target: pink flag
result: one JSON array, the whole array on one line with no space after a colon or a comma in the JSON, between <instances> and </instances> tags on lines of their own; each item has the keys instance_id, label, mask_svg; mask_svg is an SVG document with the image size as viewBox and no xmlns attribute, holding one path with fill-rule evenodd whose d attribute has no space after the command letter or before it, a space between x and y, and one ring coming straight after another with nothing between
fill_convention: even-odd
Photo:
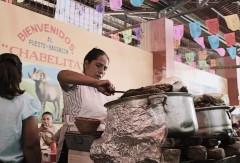
<instances>
[{"instance_id":1,"label":"pink flag","mask_svg":"<svg viewBox=\"0 0 240 163\"><path fill-rule=\"evenodd\" d=\"M214 74L216 74L215 70L211 69L210 68L208 72Z\"/></svg>"},{"instance_id":2,"label":"pink flag","mask_svg":"<svg viewBox=\"0 0 240 163\"><path fill-rule=\"evenodd\" d=\"M187 64L190 66L196 68L196 62L191 62Z\"/></svg>"},{"instance_id":3,"label":"pink flag","mask_svg":"<svg viewBox=\"0 0 240 163\"><path fill-rule=\"evenodd\" d=\"M227 46L231 46L235 45L236 41L235 34L235 32L230 33L224 34L224 35L226 42Z\"/></svg>"},{"instance_id":4,"label":"pink flag","mask_svg":"<svg viewBox=\"0 0 240 163\"><path fill-rule=\"evenodd\" d=\"M177 39L174 39L174 49L178 49L180 47L181 41Z\"/></svg>"},{"instance_id":5,"label":"pink flag","mask_svg":"<svg viewBox=\"0 0 240 163\"><path fill-rule=\"evenodd\" d=\"M216 66L216 59L210 59L210 66L212 67Z\"/></svg>"},{"instance_id":6,"label":"pink flag","mask_svg":"<svg viewBox=\"0 0 240 163\"><path fill-rule=\"evenodd\" d=\"M210 33L214 34L214 35L218 33L219 29L219 26L218 19L216 18L212 19L205 20L206 24L208 28L208 30Z\"/></svg>"},{"instance_id":7,"label":"pink flag","mask_svg":"<svg viewBox=\"0 0 240 163\"><path fill-rule=\"evenodd\" d=\"M176 57L174 57L175 61L182 62L182 56L179 54L175 54L174 56Z\"/></svg>"},{"instance_id":8,"label":"pink flag","mask_svg":"<svg viewBox=\"0 0 240 163\"><path fill-rule=\"evenodd\" d=\"M105 5L104 2L102 2L96 5L96 11L100 13L104 13L105 9Z\"/></svg>"},{"instance_id":9,"label":"pink flag","mask_svg":"<svg viewBox=\"0 0 240 163\"><path fill-rule=\"evenodd\" d=\"M110 8L115 11L121 9L122 4L122 0L110 0Z\"/></svg>"},{"instance_id":10,"label":"pink flag","mask_svg":"<svg viewBox=\"0 0 240 163\"><path fill-rule=\"evenodd\" d=\"M149 0L153 2L158 2L160 0Z\"/></svg>"},{"instance_id":11,"label":"pink flag","mask_svg":"<svg viewBox=\"0 0 240 163\"><path fill-rule=\"evenodd\" d=\"M119 33L115 33L117 34L111 34L111 38L115 40L119 41L120 39Z\"/></svg>"},{"instance_id":12,"label":"pink flag","mask_svg":"<svg viewBox=\"0 0 240 163\"><path fill-rule=\"evenodd\" d=\"M134 32L137 40L141 40L141 36L142 38L141 33L141 27L137 27L133 29Z\"/></svg>"},{"instance_id":13,"label":"pink flag","mask_svg":"<svg viewBox=\"0 0 240 163\"><path fill-rule=\"evenodd\" d=\"M203 37L197 37L199 38L195 38L194 41L198 43L202 48L205 48L204 39Z\"/></svg>"},{"instance_id":14,"label":"pink flag","mask_svg":"<svg viewBox=\"0 0 240 163\"><path fill-rule=\"evenodd\" d=\"M226 52L224 48L216 48L218 49L214 49L220 56L224 56Z\"/></svg>"},{"instance_id":15,"label":"pink flag","mask_svg":"<svg viewBox=\"0 0 240 163\"><path fill-rule=\"evenodd\" d=\"M178 26L174 26L174 38L179 40L183 37L184 31L184 25L176 25Z\"/></svg>"}]
</instances>

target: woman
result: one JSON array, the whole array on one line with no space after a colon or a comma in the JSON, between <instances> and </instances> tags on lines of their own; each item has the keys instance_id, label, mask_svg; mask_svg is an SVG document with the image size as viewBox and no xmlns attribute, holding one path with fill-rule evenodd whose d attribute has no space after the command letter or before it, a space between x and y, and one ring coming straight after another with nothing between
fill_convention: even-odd
<instances>
[{"instance_id":1,"label":"woman","mask_svg":"<svg viewBox=\"0 0 240 163\"><path fill-rule=\"evenodd\" d=\"M57 127L53 125L53 117L52 113L48 112L44 112L42 115L42 123L38 130L40 135L40 139L41 149L44 146L49 146L51 142L52 138L52 137L58 130L58 128Z\"/></svg>"},{"instance_id":2,"label":"woman","mask_svg":"<svg viewBox=\"0 0 240 163\"><path fill-rule=\"evenodd\" d=\"M69 131L77 130L74 124L74 117L86 117L97 118L102 120L106 118L107 112L106 107L105 109L104 104L112 99L106 96L110 96L115 89L112 83L108 80L101 80L104 75L109 63L109 59L105 52L96 48L94 48L85 56L83 66L83 73L74 72L69 70L63 70L59 72L58 76L58 80L63 90L64 111L65 117L63 128L61 135L62 137L67 129ZM105 127L103 123L99 126L99 130L104 130ZM65 138L59 138L63 140ZM61 148L61 144L59 147Z\"/></svg>"},{"instance_id":3,"label":"woman","mask_svg":"<svg viewBox=\"0 0 240 163\"><path fill-rule=\"evenodd\" d=\"M19 85L21 81L22 75L22 64L20 60L15 54L5 53L0 55L0 106L0 146L0 162L13 162L20 163L18 162L41 163L41 155L39 139L38 132L38 116L41 110L41 105L39 101L33 98L25 92L21 90Z\"/></svg>"}]
</instances>

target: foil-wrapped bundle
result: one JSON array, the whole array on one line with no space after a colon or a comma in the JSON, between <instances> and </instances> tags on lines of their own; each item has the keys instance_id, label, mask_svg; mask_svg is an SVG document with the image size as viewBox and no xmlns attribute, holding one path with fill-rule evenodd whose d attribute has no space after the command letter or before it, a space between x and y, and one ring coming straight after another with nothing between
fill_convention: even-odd
<instances>
[{"instance_id":1,"label":"foil-wrapped bundle","mask_svg":"<svg viewBox=\"0 0 240 163\"><path fill-rule=\"evenodd\" d=\"M162 158L161 144L166 140L167 130L165 124L165 116L163 108L160 101L164 99L158 97L157 102L152 102L156 99L152 99L149 102L149 98L137 98L131 97L133 98L118 99L120 100L113 101L105 105L108 109L108 115L106 121L106 128L101 138L96 140L92 145L90 151L90 155L92 160L97 163L124 163L149 162L154 163L152 162L160 163Z\"/></svg>"}]
</instances>

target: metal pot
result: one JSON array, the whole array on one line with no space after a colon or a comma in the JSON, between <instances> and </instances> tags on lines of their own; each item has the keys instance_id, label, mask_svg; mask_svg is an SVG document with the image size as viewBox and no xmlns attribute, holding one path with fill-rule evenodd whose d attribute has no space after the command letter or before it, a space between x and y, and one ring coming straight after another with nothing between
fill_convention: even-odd
<instances>
[{"instance_id":1,"label":"metal pot","mask_svg":"<svg viewBox=\"0 0 240 163\"><path fill-rule=\"evenodd\" d=\"M198 129L198 124L195 109L193 100L194 96L194 95L184 92L168 92L163 94L167 95L166 105L164 105L166 112L167 119L166 120L166 124L168 128L169 136L176 137L174 136L189 135L193 135Z\"/></svg>"},{"instance_id":2,"label":"metal pot","mask_svg":"<svg viewBox=\"0 0 240 163\"><path fill-rule=\"evenodd\" d=\"M163 109L164 111L165 116L164 123L165 123L167 128L168 128L168 136L174 137L176 136L187 135L191 135L195 133L198 129L198 125L194 106L193 99L194 96L188 93L177 92L174 92L170 93L160 93L151 95L147 95L133 96L120 99L110 102L104 105L108 108L108 112L112 109L116 109L120 107L125 107L129 112L129 108L136 108L140 106L144 106L146 110L149 109ZM134 116L134 113L129 113L129 116Z\"/></svg>"},{"instance_id":3,"label":"metal pot","mask_svg":"<svg viewBox=\"0 0 240 163\"><path fill-rule=\"evenodd\" d=\"M230 107L226 106L215 106L211 107L208 107L196 108L196 113L199 126L199 130L196 132L195 136L208 137L222 138L226 138L232 135L231 115L229 111Z\"/></svg>"}]
</instances>

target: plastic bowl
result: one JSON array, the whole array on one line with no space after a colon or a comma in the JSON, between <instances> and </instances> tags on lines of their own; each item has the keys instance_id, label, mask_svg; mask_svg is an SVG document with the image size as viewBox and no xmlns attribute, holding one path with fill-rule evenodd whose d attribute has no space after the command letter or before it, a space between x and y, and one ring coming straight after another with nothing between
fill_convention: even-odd
<instances>
[{"instance_id":1,"label":"plastic bowl","mask_svg":"<svg viewBox=\"0 0 240 163\"><path fill-rule=\"evenodd\" d=\"M85 135L88 134L95 134L101 122L99 119L90 118L80 117L76 117L75 120L75 124L77 128L80 133Z\"/></svg>"}]
</instances>

